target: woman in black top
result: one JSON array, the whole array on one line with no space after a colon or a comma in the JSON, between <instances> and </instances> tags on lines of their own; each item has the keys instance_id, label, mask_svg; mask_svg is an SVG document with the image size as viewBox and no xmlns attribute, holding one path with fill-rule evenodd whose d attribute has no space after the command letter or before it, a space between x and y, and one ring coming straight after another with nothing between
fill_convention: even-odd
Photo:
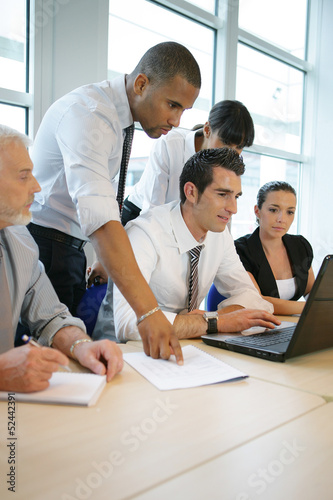
<instances>
[{"instance_id":1,"label":"woman in black top","mask_svg":"<svg viewBox=\"0 0 333 500\"><path fill-rule=\"evenodd\" d=\"M312 268L313 252L310 244L302 235L291 235L287 233L294 219L296 207L296 193L292 186L286 182L274 181L266 184L260 188L257 197L257 203L254 208L259 227L252 233L235 240L236 249L245 268L263 297L274 305L274 313L282 315L301 314L305 301L297 301L300 297L305 296L311 291L315 278Z\"/></svg>"}]
</instances>

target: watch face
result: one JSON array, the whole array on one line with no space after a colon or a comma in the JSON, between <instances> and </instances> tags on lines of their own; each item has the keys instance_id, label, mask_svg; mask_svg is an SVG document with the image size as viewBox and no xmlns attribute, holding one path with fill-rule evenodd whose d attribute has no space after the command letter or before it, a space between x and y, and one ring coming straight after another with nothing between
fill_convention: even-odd
<instances>
[{"instance_id":1,"label":"watch face","mask_svg":"<svg viewBox=\"0 0 333 500\"><path fill-rule=\"evenodd\" d=\"M205 312L203 316L204 316L205 319L213 318L217 318L218 316L218 312L216 311L213 311L209 312Z\"/></svg>"}]
</instances>

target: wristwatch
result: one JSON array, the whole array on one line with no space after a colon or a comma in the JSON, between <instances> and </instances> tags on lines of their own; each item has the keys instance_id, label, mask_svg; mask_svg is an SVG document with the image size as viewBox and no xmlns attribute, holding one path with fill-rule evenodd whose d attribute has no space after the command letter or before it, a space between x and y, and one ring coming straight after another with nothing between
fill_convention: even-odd
<instances>
[{"instance_id":1,"label":"wristwatch","mask_svg":"<svg viewBox=\"0 0 333 500\"><path fill-rule=\"evenodd\" d=\"M207 321L208 327L206 332L209 333L217 333L218 331L217 325L218 313L217 311L212 311L214 312L206 312L203 314L203 318Z\"/></svg>"}]
</instances>

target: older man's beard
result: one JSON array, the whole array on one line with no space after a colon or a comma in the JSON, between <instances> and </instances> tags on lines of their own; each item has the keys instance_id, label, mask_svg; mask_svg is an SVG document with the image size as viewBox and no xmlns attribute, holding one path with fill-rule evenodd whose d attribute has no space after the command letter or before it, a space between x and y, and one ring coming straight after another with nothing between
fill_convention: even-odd
<instances>
[{"instance_id":1,"label":"older man's beard","mask_svg":"<svg viewBox=\"0 0 333 500\"><path fill-rule=\"evenodd\" d=\"M1 220L11 225L28 225L31 220L32 215L30 210L28 214L23 214L23 213L13 209L11 209L4 205L0 199L0 220ZM32 203L33 200L27 203L28 204Z\"/></svg>"}]
</instances>

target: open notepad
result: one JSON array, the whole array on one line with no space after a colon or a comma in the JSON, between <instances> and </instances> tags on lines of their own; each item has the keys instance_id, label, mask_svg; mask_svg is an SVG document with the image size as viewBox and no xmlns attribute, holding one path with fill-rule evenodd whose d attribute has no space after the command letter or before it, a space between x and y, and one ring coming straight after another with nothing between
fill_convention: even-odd
<instances>
[{"instance_id":1,"label":"open notepad","mask_svg":"<svg viewBox=\"0 0 333 500\"><path fill-rule=\"evenodd\" d=\"M42 391L30 393L15 393L15 400L32 403L59 404L69 405L90 406L94 405L97 401L106 383L106 376L87 373L77 373L55 372L50 379L50 384L48 388ZM8 396L8 392L0 392L0 400L7 400Z\"/></svg>"},{"instance_id":2,"label":"open notepad","mask_svg":"<svg viewBox=\"0 0 333 500\"><path fill-rule=\"evenodd\" d=\"M184 360L184 366L178 366L175 360L175 356L171 356L170 360L154 359L145 355L143 352L127 353L123 354L124 360L160 390L166 390L195 387L238 379L247 377L247 375L194 346L189 345L182 348Z\"/></svg>"}]
</instances>

